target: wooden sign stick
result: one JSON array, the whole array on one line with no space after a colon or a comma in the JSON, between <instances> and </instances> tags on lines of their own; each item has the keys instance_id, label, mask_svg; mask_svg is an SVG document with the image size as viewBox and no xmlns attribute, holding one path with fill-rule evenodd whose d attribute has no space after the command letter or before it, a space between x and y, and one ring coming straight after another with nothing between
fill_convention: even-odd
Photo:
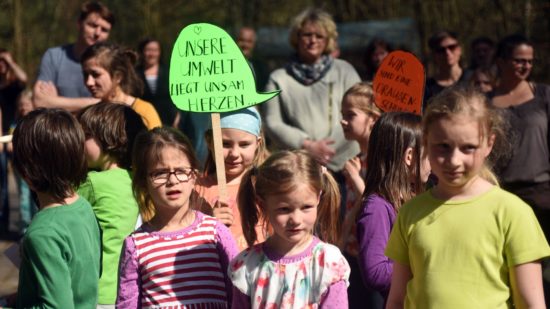
<instances>
[{"instance_id":1,"label":"wooden sign stick","mask_svg":"<svg viewBox=\"0 0 550 309\"><path fill-rule=\"evenodd\" d=\"M211 117L213 137L214 153L216 169L217 180L219 193L219 201L225 203L227 200L227 195L226 180L224 160L223 153L223 146L221 134L220 117L220 113L211 113Z\"/></svg>"}]
</instances>

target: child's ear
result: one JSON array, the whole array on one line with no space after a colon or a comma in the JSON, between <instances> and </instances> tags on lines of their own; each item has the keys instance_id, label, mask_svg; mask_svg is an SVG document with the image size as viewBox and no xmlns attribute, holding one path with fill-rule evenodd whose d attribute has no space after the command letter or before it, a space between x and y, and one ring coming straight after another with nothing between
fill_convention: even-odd
<instances>
[{"instance_id":1,"label":"child's ear","mask_svg":"<svg viewBox=\"0 0 550 309\"><path fill-rule=\"evenodd\" d=\"M257 205L260 209L264 209L263 206L264 206L264 202L263 199L257 196L256 196L255 200Z\"/></svg>"},{"instance_id":2,"label":"child's ear","mask_svg":"<svg viewBox=\"0 0 550 309\"><path fill-rule=\"evenodd\" d=\"M412 165L413 159L413 149L412 147L408 147L405 152L404 157L403 159L405 164L409 167Z\"/></svg>"},{"instance_id":3,"label":"child's ear","mask_svg":"<svg viewBox=\"0 0 550 309\"><path fill-rule=\"evenodd\" d=\"M121 73L117 72L115 72L112 78L113 81L115 85L120 85L122 78Z\"/></svg>"},{"instance_id":4,"label":"child's ear","mask_svg":"<svg viewBox=\"0 0 550 309\"><path fill-rule=\"evenodd\" d=\"M495 134L491 134L487 140L487 144L488 148L487 153L486 152L485 156L488 156L491 152L495 142L496 136Z\"/></svg>"}]
</instances>

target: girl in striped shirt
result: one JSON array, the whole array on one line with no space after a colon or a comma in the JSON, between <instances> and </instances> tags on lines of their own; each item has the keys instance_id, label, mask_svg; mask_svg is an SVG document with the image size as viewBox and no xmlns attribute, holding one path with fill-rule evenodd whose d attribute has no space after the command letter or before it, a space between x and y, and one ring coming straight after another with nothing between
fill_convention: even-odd
<instances>
[{"instance_id":1,"label":"girl in striped shirt","mask_svg":"<svg viewBox=\"0 0 550 309\"><path fill-rule=\"evenodd\" d=\"M117 308L227 308L231 300L232 285L226 274L228 263L237 254L237 247L228 229L220 222L195 210L197 202L193 189L197 174L198 162L188 139L176 130L171 128L156 128L138 136L134 145L133 160L134 173L133 188L144 223L140 228L126 238L120 262Z\"/></svg>"}]
</instances>

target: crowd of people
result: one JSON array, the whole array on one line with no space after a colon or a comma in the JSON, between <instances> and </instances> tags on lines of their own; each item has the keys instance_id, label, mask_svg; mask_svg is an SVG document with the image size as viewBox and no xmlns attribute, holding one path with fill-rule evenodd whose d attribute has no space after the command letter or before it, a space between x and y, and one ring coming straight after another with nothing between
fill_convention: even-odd
<instances>
[{"instance_id":1,"label":"crowd of people","mask_svg":"<svg viewBox=\"0 0 550 309\"><path fill-rule=\"evenodd\" d=\"M395 48L379 37L368 44L364 59L367 71L360 75L350 63L336 57L338 30L329 13L319 9L306 9L292 20L288 39L294 51L288 63L261 80L265 68L253 55L256 33L249 26L240 30L236 41L258 78L257 87L281 94L258 106L220 114L225 184L217 182L212 126L206 115L180 111L172 104L168 90L168 67L162 63L161 43L152 37L140 41L136 52L106 41L116 21L111 11L97 0L82 4L77 42L48 49L43 56L35 83L27 89L28 77L7 50L0 50L0 98L2 135L13 133L13 142L1 145L0 169L2 186L0 226L8 227L7 164L10 159L15 167L21 213L20 267L18 292L2 300L0 307L35 308L447 308L544 308L550 292L549 244L550 226L550 87L530 80L535 46L524 35L510 35L497 42L482 36L471 43L471 65L461 66L462 46L458 33L439 30L428 41L435 72L426 81L422 115L379 109L371 82L384 58Z\"/></svg>"}]
</instances>

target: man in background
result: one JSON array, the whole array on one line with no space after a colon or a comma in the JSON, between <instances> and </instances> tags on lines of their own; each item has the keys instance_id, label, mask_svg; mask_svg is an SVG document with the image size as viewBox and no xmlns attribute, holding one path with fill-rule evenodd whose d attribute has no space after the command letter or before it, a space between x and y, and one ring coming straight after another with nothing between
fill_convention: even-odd
<instances>
[{"instance_id":1,"label":"man in background","mask_svg":"<svg viewBox=\"0 0 550 309\"><path fill-rule=\"evenodd\" d=\"M82 4L77 26L79 33L75 43L49 48L42 57L37 79L33 88L34 94L33 100L36 107L57 108L62 108L72 112L77 111L87 106L97 103L98 100L92 97L85 85L80 61L80 57L87 48L99 42L106 41L115 22L113 14L105 5L98 1L89 1Z\"/></svg>"}]
</instances>

